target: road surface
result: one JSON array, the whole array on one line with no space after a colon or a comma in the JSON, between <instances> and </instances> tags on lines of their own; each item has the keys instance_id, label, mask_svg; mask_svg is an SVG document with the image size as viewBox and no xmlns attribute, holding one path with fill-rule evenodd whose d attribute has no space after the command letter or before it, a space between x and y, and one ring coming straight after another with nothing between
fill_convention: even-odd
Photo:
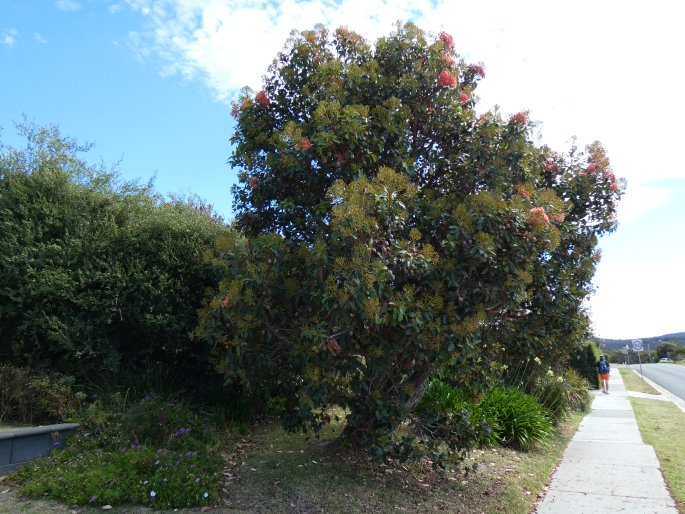
<instances>
[{"instance_id":1,"label":"road surface","mask_svg":"<svg viewBox=\"0 0 685 514\"><path fill-rule=\"evenodd\" d=\"M666 389L681 399L685 401L685 366L669 363L642 363L642 371L645 376ZM630 367L639 373L640 369L639 365L635 364Z\"/></svg>"}]
</instances>

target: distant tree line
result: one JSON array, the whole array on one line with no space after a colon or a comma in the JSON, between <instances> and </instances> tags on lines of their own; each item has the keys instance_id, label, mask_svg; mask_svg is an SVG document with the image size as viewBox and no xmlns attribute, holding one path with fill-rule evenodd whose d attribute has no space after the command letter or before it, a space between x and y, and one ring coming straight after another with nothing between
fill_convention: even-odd
<instances>
[{"instance_id":1,"label":"distant tree line","mask_svg":"<svg viewBox=\"0 0 685 514\"><path fill-rule=\"evenodd\" d=\"M660 342L655 345L644 343L643 339L643 350L639 359L637 353L632 350L632 345L628 343L628 351L626 355L625 343L621 349L615 349L603 352L609 357L611 363L620 363L627 362L631 364L640 362L656 362L662 358L669 358L675 361L685 360L685 344L674 342Z\"/></svg>"},{"instance_id":2,"label":"distant tree line","mask_svg":"<svg viewBox=\"0 0 685 514\"><path fill-rule=\"evenodd\" d=\"M647 337L639 338L645 347L645 349L648 343L652 348L656 348L661 342L670 342L678 344L685 345L685 332L678 332L680 333L666 334L661 336ZM626 345L632 345L633 339L614 339L596 338L595 341L607 350L620 349L624 349Z\"/></svg>"}]
</instances>

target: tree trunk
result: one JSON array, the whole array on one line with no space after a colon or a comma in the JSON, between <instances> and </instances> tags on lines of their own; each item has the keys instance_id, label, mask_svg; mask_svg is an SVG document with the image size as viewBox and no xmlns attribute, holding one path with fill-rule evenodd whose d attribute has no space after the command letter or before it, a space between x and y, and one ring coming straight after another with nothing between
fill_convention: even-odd
<instances>
[{"instance_id":1,"label":"tree trunk","mask_svg":"<svg viewBox=\"0 0 685 514\"><path fill-rule=\"evenodd\" d=\"M404 412L405 416L394 420L391 425L384 424L382 420L378 420L374 413L369 409L362 409L361 413L353 408L352 415L359 416L355 425L348 424L343 431L342 437L350 442L354 447L364 446L364 440L369 436L373 437L373 432L377 429L382 427L389 432L396 430L405 420L407 415L414 411L422 399L428 385L432 369L429 365L416 370L408 381L413 387L413 391L410 397L402 406L398 405L397 391L399 387L393 381L391 375L387 372L382 372L372 378L369 383L369 392L380 391L385 401L397 406L397 412ZM406 387L406 381L400 387Z\"/></svg>"}]
</instances>

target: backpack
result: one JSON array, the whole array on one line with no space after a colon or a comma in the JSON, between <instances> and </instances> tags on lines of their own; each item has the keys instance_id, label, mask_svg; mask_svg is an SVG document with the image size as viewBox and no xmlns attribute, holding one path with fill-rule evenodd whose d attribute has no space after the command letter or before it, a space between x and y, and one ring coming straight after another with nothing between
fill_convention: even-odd
<instances>
[{"instance_id":1,"label":"backpack","mask_svg":"<svg viewBox=\"0 0 685 514\"><path fill-rule=\"evenodd\" d=\"M600 374L605 374L609 373L609 365L607 361L603 360L604 361L599 361L599 366L598 364Z\"/></svg>"}]
</instances>

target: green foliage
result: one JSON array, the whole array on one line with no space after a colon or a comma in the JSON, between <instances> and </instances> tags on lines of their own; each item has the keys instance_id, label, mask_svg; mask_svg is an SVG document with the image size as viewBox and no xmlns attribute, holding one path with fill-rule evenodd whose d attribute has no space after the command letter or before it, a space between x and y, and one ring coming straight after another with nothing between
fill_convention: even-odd
<instances>
[{"instance_id":1,"label":"green foliage","mask_svg":"<svg viewBox=\"0 0 685 514\"><path fill-rule=\"evenodd\" d=\"M56 373L38 372L25 367L20 367L9 364L0 364L0 421L4 422L8 421L24 425L63 423L69 420L75 416L80 406L79 394L73 388L74 378Z\"/></svg>"},{"instance_id":2,"label":"green foliage","mask_svg":"<svg viewBox=\"0 0 685 514\"><path fill-rule=\"evenodd\" d=\"M544 407L551 420L556 425L572 412L585 410L591 402L588 382L573 369L557 367L555 371L550 365L544 365L542 360L537 357L521 363L516 367L504 373L500 383L507 387L515 387L535 398L538 403Z\"/></svg>"},{"instance_id":3,"label":"green foliage","mask_svg":"<svg viewBox=\"0 0 685 514\"><path fill-rule=\"evenodd\" d=\"M217 493L218 473L223 463L216 451L221 441L209 420L197 415L182 402L172 399L152 396L127 405L122 399L115 396L105 401L99 399L88 407L81 416L81 432L69 439L67 448L21 469L17 476L23 494L59 499L69 504L94 505L142 504L161 509L193 507L205 505L214 500Z\"/></svg>"},{"instance_id":4,"label":"green foliage","mask_svg":"<svg viewBox=\"0 0 685 514\"><path fill-rule=\"evenodd\" d=\"M545 444L553 434L553 424L543 407L531 396L516 388L506 388L498 386L488 391L480 405L480 407L486 416L494 420L494 430L501 444L505 446L513 446L525 450L529 449L533 444Z\"/></svg>"},{"instance_id":5,"label":"green foliage","mask_svg":"<svg viewBox=\"0 0 685 514\"><path fill-rule=\"evenodd\" d=\"M115 170L89 165L78 154L90 148L62 136L56 127L40 128L24 125L18 127L28 141L25 150L0 147L0 286L0 355L5 359L34 364L48 362L52 367L76 374L103 373L117 370L121 361L160 360L166 362L202 359L203 351L192 347L188 334L196 324L198 308L205 288L215 282L214 271L203 262L203 253L226 228L198 201L164 200L152 193L150 185L144 186L120 181Z\"/></svg>"},{"instance_id":6,"label":"green foliage","mask_svg":"<svg viewBox=\"0 0 685 514\"><path fill-rule=\"evenodd\" d=\"M424 420L421 429L436 432L447 430L451 416L459 416L463 419L470 421L470 425L462 425L462 434L452 430L452 435L483 447L498 444L528 449L535 443L543 444L553 435L553 424L546 408L538 402L534 395L527 394L514 387L503 387L499 386L487 391L480 402L469 400L463 392L440 380L433 379L430 384L417 410L417 414ZM480 431L478 439L472 437Z\"/></svg>"},{"instance_id":7,"label":"green foliage","mask_svg":"<svg viewBox=\"0 0 685 514\"><path fill-rule=\"evenodd\" d=\"M594 389L599 389L599 381L596 367L596 363L599 359L598 350L594 344L589 341L585 341L582 345L577 346L571 354L569 362L569 366L577 371L589 384Z\"/></svg>"},{"instance_id":8,"label":"green foliage","mask_svg":"<svg viewBox=\"0 0 685 514\"><path fill-rule=\"evenodd\" d=\"M672 359L675 361L685 359L685 345L676 343L669 342L665 342L659 344L656 349L657 357L662 358L667 357Z\"/></svg>"},{"instance_id":9,"label":"green foliage","mask_svg":"<svg viewBox=\"0 0 685 514\"><path fill-rule=\"evenodd\" d=\"M500 428L494 418L488 418L479 403L467 397L462 390L456 388L438 379L433 378L430 383L416 411L418 419L417 424L420 430L435 434L441 431L449 431L451 436L461 444L460 451L470 450L472 444L481 447L496 445L499 441L497 433ZM453 422L455 416L461 419L461 425Z\"/></svg>"},{"instance_id":10,"label":"green foliage","mask_svg":"<svg viewBox=\"0 0 685 514\"><path fill-rule=\"evenodd\" d=\"M231 164L239 170L239 183L233 190L240 233L221 237L209 262L223 270L222 284L209 295L196 334L213 346L218 369L239 386L261 395L282 416L284 427L292 431L319 430L327 421L326 408L334 403L349 411L344 437L369 449L373 457L413 458L422 446L435 458L434 448L455 432L447 431L422 444L396 430L418 405L432 374L439 369L470 396L488 387L501 362L517 362L545 347L554 358L563 356L566 336L572 345L585 328L581 304L596 264L593 255L597 234L614 229L613 215L620 190L600 145L564 157L532 143L525 112L504 120L499 113L475 114L475 87L484 73L481 65L468 65L455 53L450 35L431 37L410 23L370 45L360 36L343 28L331 33L322 28L294 35L268 72L263 90L254 95L246 89L233 111L237 121Z\"/></svg>"},{"instance_id":11,"label":"green foliage","mask_svg":"<svg viewBox=\"0 0 685 514\"><path fill-rule=\"evenodd\" d=\"M578 410L585 410L590 403L589 384L585 380L572 370L568 370L562 374L556 374L549 368L544 374L540 374L531 381L526 391L534 397L546 410L555 425L565 418L570 412Z\"/></svg>"}]
</instances>

